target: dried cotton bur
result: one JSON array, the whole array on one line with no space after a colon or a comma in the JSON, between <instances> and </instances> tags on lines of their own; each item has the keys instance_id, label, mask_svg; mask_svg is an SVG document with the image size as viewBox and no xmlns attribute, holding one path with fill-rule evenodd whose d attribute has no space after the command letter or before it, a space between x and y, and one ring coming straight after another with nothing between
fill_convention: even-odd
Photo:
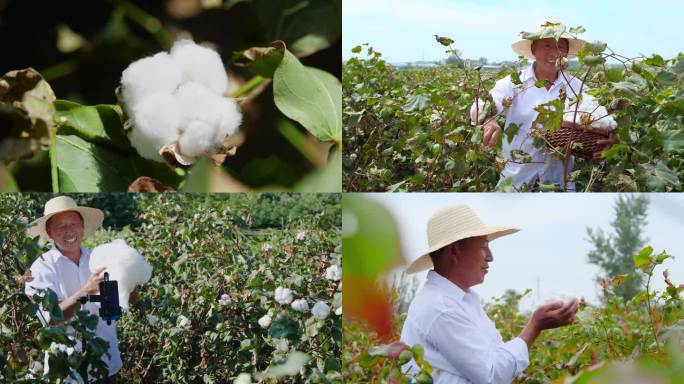
<instances>
[{"instance_id":1,"label":"dried cotton bur","mask_svg":"<svg viewBox=\"0 0 684 384\"><path fill-rule=\"evenodd\" d=\"M169 53L161 52L131 63L122 73L120 91L116 91L129 118L126 125L127 133L132 145L142 157L160 162L167 158L182 165L190 165L206 154L220 164L225 156L236 152L235 138L243 116L235 100L224 96L229 88L228 78L220 57L215 51L198 45L190 40L180 40L175 43Z\"/></svg>"}]
</instances>

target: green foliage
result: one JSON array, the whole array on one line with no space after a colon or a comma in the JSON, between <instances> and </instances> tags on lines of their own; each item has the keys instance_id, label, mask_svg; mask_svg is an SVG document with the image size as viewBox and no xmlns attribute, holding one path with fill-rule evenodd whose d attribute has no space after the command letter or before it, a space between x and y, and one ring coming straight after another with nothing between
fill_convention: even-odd
<instances>
[{"instance_id":1,"label":"green foliage","mask_svg":"<svg viewBox=\"0 0 684 384\"><path fill-rule=\"evenodd\" d=\"M79 202L90 197L94 207L98 201L109 201L109 208L134 205L129 212L138 225L100 230L84 244L91 247L119 237L141 252L153 267L151 282L139 287L140 301L117 322L119 345L124 363L120 376L122 382L171 382L184 383L207 382L231 382L241 373L249 374L254 382L339 383L341 335L341 317L333 312L341 306L340 282L325 280L326 267L341 264L340 231L340 199L338 195L317 194L140 194L132 198L125 194L75 195ZM24 378L33 362L41 362L52 341L68 345L63 326L41 327L35 315L35 305L23 293L22 274L45 249L37 242L24 236L25 225L40 212L46 195L4 194L0 196L0 239L3 244L0 275L3 303L0 313L0 381L11 382ZM61 377L73 368L79 371L89 361L96 361L104 346L95 339L86 337L85 347L93 354L51 352L50 371ZM308 312L302 313L274 301L274 289L279 286L290 288L296 298L306 298L310 305L322 300L333 310L325 320L317 320ZM81 335L87 335L94 319L84 314L78 315L72 324ZM268 313L274 319L269 329L263 329L257 321ZM231 304L222 305L218 301L224 293L230 297ZM57 300L43 297L42 302L53 308ZM180 316L190 319L190 326L180 327ZM291 212L288 216L280 217L280 212ZM154 316L157 322L150 322L147 316ZM83 355L92 360L81 360Z\"/></svg>"},{"instance_id":2,"label":"green foliage","mask_svg":"<svg viewBox=\"0 0 684 384\"><path fill-rule=\"evenodd\" d=\"M485 99L496 80L509 75L514 84L520 85L519 70L527 62L522 58L517 67L505 67L498 71L487 71L465 65L461 69L450 66L427 68L395 68L381 58L381 54L368 45L354 47L354 56L343 65L343 139L345 143L343 187L347 191L492 191L496 189L500 173L507 161L524 162L527 157L523 153L510 160L504 159L500 143L493 152L481 149L482 125L471 125L469 111L477 96ZM684 186L684 148L681 135L684 113L684 54L668 60L658 55L628 60L612 51L605 43L597 41L584 46L578 65L563 71L563 76L574 76L585 81L585 86L601 105L605 105L618 124L617 133L620 143L598 160L576 159L575 168L567 174L568 180L576 184L577 190L592 191L680 191ZM539 122L549 131L557 130L561 109L541 111ZM510 141L518 131L515 126L500 136ZM606 58L621 62L621 67L607 67ZM486 116L497 120L500 126L504 126L503 118L484 111ZM551 38L558 32L555 25L549 25L546 31ZM545 186L526 186L524 190L543 190ZM584 28L577 27L571 33L582 33ZM500 190L514 190L503 183ZM537 144L544 145L543 141L537 138ZM530 35L530 39L543 38Z\"/></svg>"},{"instance_id":3,"label":"green foliage","mask_svg":"<svg viewBox=\"0 0 684 384\"><path fill-rule=\"evenodd\" d=\"M597 282L609 280L616 276L633 272L637 260L632 257L648 240L641 235L646 222L649 199L643 195L629 196L618 196L615 205L615 217L611 224L614 230L615 234L606 234L600 229L593 230L587 227L588 240L592 243L594 248L588 253L588 261L600 267L603 275L597 277ZM626 301L635 296L643 282L643 276L634 272L631 278L618 286L615 293ZM635 267L641 267L637 263Z\"/></svg>"}]
</instances>

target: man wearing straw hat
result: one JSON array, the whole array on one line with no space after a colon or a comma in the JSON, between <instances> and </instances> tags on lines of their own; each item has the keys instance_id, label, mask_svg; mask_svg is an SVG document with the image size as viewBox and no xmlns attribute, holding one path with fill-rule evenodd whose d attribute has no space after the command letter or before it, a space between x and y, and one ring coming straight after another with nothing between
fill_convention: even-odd
<instances>
[{"instance_id":1,"label":"man wearing straw hat","mask_svg":"<svg viewBox=\"0 0 684 384\"><path fill-rule=\"evenodd\" d=\"M39 236L51 242L53 247L36 260L30 268L32 280L26 283L25 292L30 298L41 289L50 289L58 296L59 306L67 320L71 318L80 305L78 298L98 292L98 284L102 279L101 274L104 268L91 274L89 267L90 250L81 245L82 239L93 234L102 224L104 216L100 209L78 206L73 199L67 196L59 196L48 201L44 208L44 216L32 222L27 234L31 237ZM116 383L116 374L122 366L115 325L108 325L99 318L95 334L109 344L108 353L102 356L108 368L110 378L98 381L100 383ZM55 324L54 320L50 318L50 313L40 308L37 314L44 325ZM97 315L99 303L86 303L84 308ZM137 301L137 291L131 294L132 303Z\"/></svg>"},{"instance_id":2,"label":"man wearing straw hat","mask_svg":"<svg viewBox=\"0 0 684 384\"><path fill-rule=\"evenodd\" d=\"M476 383L509 383L529 365L529 348L542 330L559 327L571 323L578 308L578 301L574 298L566 303L556 302L537 308L520 336L504 343L500 334L484 311L479 296L470 288L483 282L493 258L488 245L489 241L517 232L517 228L485 225L467 205L455 205L438 210L429 220L427 232L429 247L428 251L409 266L406 273L415 273L434 267L428 272L427 280L410 305L401 336L401 341L409 345L421 344L425 350L425 359L433 366L433 379L435 383L465 384ZM403 368L409 373L418 373L418 368L412 361Z\"/></svg>"},{"instance_id":3,"label":"man wearing straw hat","mask_svg":"<svg viewBox=\"0 0 684 384\"><path fill-rule=\"evenodd\" d=\"M523 38L512 45L513 51L520 56L533 60L533 64L526 66L519 75L522 85L515 85L510 75L498 81L490 92L498 115L505 114L506 120L505 129L512 123L519 125L519 130L510 143L507 139L503 140L503 153L507 162L501 174L501 181L511 176L515 190L520 190L523 184L530 186L536 182L558 184L562 190L575 190L574 183L567 183L567 189L564 180L565 171L562 160L553 158L542 149L535 148L530 134L532 125L538 113L533 109L539 105L558 98L563 94L572 97L579 94L582 87L582 81L560 70L566 66L567 58L576 57L586 42L569 34L562 23L546 21L536 33L523 33ZM484 113L479 113L477 119L484 123L484 132L481 146L486 149L493 149L497 144L502 131L495 118L484 120ZM510 153L515 150L521 150L530 155L531 160L525 163L517 162ZM598 141L606 150L618 140L612 135L606 139ZM476 103L471 106L471 120L476 121ZM541 80L546 81L546 85L538 88L534 83ZM574 160L571 156L568 166L568 172L573 168ZM484 111L484 101L479 101L480 110ZM593 155L598 158L602 150ZM586 92L586 85L581 92Z\"/></svg>"}]
</instances>

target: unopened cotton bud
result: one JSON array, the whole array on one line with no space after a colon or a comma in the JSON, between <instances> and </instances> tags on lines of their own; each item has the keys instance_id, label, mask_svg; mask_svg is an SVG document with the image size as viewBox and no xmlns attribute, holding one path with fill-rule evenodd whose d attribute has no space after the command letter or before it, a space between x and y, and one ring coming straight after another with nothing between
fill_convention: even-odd
<instances>
[{"instance_id":1,"label":"unopened cotton bud","mask_svg":"<svg viewBox=\"0 0 684 384\"><path fill-rule=\"evenodd\" d=\"M220 57L218 53L208 48L200 46L189 40L180 40L175 43L172 48L170 54L173 59L182 70L183 81L187 81L198 82L209 88L213 93L221 95L228 90L228 79Z\"/></svg>"}]
</instances>

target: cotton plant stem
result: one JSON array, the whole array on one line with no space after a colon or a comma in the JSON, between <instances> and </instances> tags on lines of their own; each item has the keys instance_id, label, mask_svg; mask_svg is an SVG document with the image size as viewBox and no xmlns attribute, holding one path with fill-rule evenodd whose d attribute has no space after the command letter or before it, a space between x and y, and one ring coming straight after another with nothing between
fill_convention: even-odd
<instances>
[{"instance_id":1,"label":"cotton plant stem","mask_svg":"<svg viewBox=\"0 0 684 384\"><path fill-rule=\"evenodd\" d=\"M239 89L230 95L231 98L237 98L242 96L246 94L258 86L263 82L270 79L265 78L259 75L256 75L249 80Z\"/></svg>"}]
</instances>

